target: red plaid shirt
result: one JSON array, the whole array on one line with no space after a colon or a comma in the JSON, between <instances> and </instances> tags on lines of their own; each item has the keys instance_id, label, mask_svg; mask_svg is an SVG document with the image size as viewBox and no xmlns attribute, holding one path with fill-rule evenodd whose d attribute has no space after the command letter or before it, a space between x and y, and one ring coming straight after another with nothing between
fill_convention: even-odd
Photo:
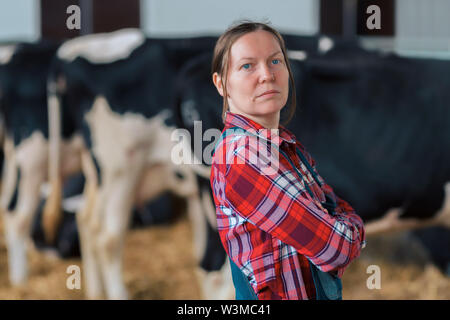
<instances>
[{"instance_id":1,"label":"red plaid shirt","mask_svg":"<svg viewBox=\"0 0 450 320\"><path fill-rule=\"evenodd\" d=\"M226 252L247 277L259 299L315 299L315 288L309 265L311 262L324 272L334 271L340 278L349 262L358 257L365 242L363 222L350 205L335 195L332 189L318 174L322 187L318 185L301 161L294 149L297 145L317 174L314 161L293 134L281 125L276 134L244 116L227 112L224 130L237 127L257 133L257 135L244 135L236 132L227 136L217 143L212 163L211 184L215 202L219 234ZM277 162L277 171L273 174L268 174L252 160L257 154L257 143L261 144L263 140L268 145L274 144L287 155L304 176L300 177L297 172L281 154L277 159L269 159ZM333 216L319 203L325 201L325 194L334 199L338 205ZM313 198L305 188L305 182L313 193Z\"/></svg>"}]
</instances>

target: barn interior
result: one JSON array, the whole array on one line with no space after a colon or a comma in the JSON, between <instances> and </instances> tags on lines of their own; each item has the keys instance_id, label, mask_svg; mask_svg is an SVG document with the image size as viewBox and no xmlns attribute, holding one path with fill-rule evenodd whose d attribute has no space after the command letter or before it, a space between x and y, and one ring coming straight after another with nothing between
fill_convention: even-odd
<instances>
[{"instance_id":1,"label":"barn interior","mask_svg":"<svg viewBox=\"0 0 450 320\"><path fill-rule=\"evenodd\" d=\"M445 142L449 143L450 97L448 91L450 77L445 68L450 68L450 2L445 0L285 0L279 3L267 0L229 1L194 0L16 0L0 2L0 91L2 163L0 238L0 300L87 299L89 295L83 281L74 286L70 266L77 266L84 277L76 215L89 200L89 186L82 172L68 174L61 188L62 214L51 242L45 232L43 217L47 202L54 187L50 164L44 162L42 182L29 220L26 258L28 262L26 281L12 281L6 222L28 202L20 196L19 180L25 177L25 169L13 172L3 159L26 161L40 157L33 153L18 154L21 144L36 128L47 138L52 134L48 123L36 125L40 120L51 121L45 110L35 114L13 104L6 93L11 91L17 99L35 89L29 84L39 72L25 65L23 84L13 79L7 65L15 57L10 48L26 44L46 44L55 55L65 43L93 35L107 34L131 28L141 31L147 42L159 43L169 54L171 80L158 78L174 86L160 95L173 97L177 83L198 57L211 55L216 38L234 22L245 19L268 22L283 34L291 58L302 69L310 57L318 64L316 83L344 88L355 71L370 85L359 104L372 107L363 118L352 118L354 127L342 135L342 148L324 142L320 148L313 144L319 136L312 121L303 134L307 147L324 162L323 169L338 194L342 194L374 229L359 257L346 270L343 279L343 300L450 300L450 221L445 192L450 172ZM135 191L122 250L123 282L128 294L116 296L136 300L175 300L224 299L225 295L215 296L201 285L205 276L199 276L198 231L192 227L200 219L189 214L189 203L180 191L163 190L155 192L150 196ZM221 101L218 94L206 102L218 103L215 111L194 111L197 96L185 94L183 108L168 127L182 127L194 136L193 119L207 119L203 129L218 128L212 122L220 121ZM317 121L330 120L334 113L328 108L346 108L345 103L360 95L348 87L337 92L355 92L345 100L340 100L335 96L323 96L323 108L313 115ZM96 137L82 113L68 106L90 153L95 154ZM344 171L336 173L332 163L348 150L355 150L356 158L369 159L367 167L358 168L349 162L340 166ZM208 178L195 176L195 185L203 195L201 207L214 215L213 202L204 195L210 192ZM139 172L141 186L153 183L164 185L170 178L157 174L164 171L155 165L154 171ZM300 93L297 121L307 112L302 107L314 106L312 86L309 91ZM40 79L44 97L70 85L55 81L53 87L46 74ZM120 97L110 108L118 114L125 114L129 108ZM62 121L60 125L63 139L76 129ZM92 164L92 170L104 178L100 168L103 164L99 157ZM395 222L388 209L404 207ZM111 47L99 45L94 51L107 54ZM51 146L38 154L51 159ZM206 272L221 271L211 261ZM144 113L147 121L162 109ZM74 59L71 66L80 63L80 70L88 63ZM171 172L178 179L187 175L176 170ZM211 221L207 213L201 218L205 225ZM187 52L172 59L170 52ZM212 84L208 88L194 88L206 95ZM177 115L171 99L167 106ZM365 198L380 204L375 209ZM122 74L122 84L132 77ZM373 141L389 141L388 147ZM375 69L383 78L369 73ZM170 139L158 141L162 145L168 144ZM327 162L328 152L336 152ZM118 134L111 144L123 138ZM384 124L376 128L375 119ZM381 167L386 175L377 175ZM151 54L166 56L156 50ZM193 87L187 87L187 92L195 92ZM350 171L354 180L346 179ZM51 100L43 102L51 108ZM99 77L85 81L97 82ZM131 133L124 141L134 138ZM15 183L9 184L11 174ZM370 68L376 59L377 67ZM355 142L359 134L360 146Z\"/></svg>"}]
</instances>

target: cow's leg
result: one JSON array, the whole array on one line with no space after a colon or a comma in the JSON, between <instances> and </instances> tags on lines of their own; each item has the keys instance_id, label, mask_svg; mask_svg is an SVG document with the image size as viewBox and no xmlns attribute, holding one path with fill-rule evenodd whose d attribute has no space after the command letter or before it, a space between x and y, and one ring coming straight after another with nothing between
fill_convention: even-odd
<instances>
[{"instance_id":1,"label":"cow's leg","mask_svg":"<svg viewBox=\"0 0 450 320\"><path fill-rule=\"evenodd\" d=\"M18 229L17 223L15 223L17 219L12 219L14 218L10 216L14 213L9 212L4 216L5 228L5 233L6 243L8 255L8 262L9 278L11 285L16 286L21 286L25 285L27 281L28 273L27 252L26 241L23 234Z\"/></svg>"},{"instance_id":2,"label":"cow's leg","mask_svg":"<svg viewBox=\"0 0 450 320\"><path fill-rule=\"evenodd\" d=\"M200 267L196 268L196 275L201 286L202 293L203 299L214 300L231 300L235 298L235 288L232 279L230 263L227 257L224 264L219 270L215 271L205 271Z\"/></svg>"},{"instance_id":3,"label":"cow's leg","mask_svg":"<svg viewBox=\"0 0 450 320\"><path fill-rule=\"evenodd\" d=\"M28 273L27 254L27 243L32 240L30 238L32 220L38 206L40 192L40 185L44 182L45 178L43 174L39 172L30 172L26 170L21 170L22 174L19 183L19 195L16 209L12 212L7 213L5 217L5 233L8 250L8 258L9 264L10 280L13 285L22 285L26 283Z\"/></svg>"},{"instance_id":4,"label":"cow's leg","mask_svg":"<svg viewBox=\"0 0 450 320\"><path fill-rule=\"evenodd\" d=\"M172 167L171 173L168 177L169 181L169 187L177 196L184 197L187 201L187 210L193 235L193 250L194 256L197 262L200 262L204 251L205 251L207 239L206 232L206 218L202 206L197 179L193 171L188 166L182 165Z\"/></svg>"},{"instance_id":5,"label":"cow's leg","mask_svg":"<svg viewBox=\"0 0 450 320\"><path fill-rule=\"evenodd\" d=\"M17 182L17 164L15 156L14 147L14 142L10 139L6 139L3 146L4 150L4 161L2 171L2 185L0 197L0 203L2 210L4 213L8 210L8 206L10 202L13 197Z\"/></svg>"},{"instance_id":6,"label":"cow's leg","mask_svg":"<svg viewBox=\"0 0 450 320\"><path fill-rule=\"evenodd\" d=\"M5 236L8 255L9 277L11 285L17 285L24 284L27 276L26 257L26 250L22 244L19 241L15 240L17 232L12 231L16 229L13 225L15 220L11 216L14 212L9 211L8 208L13 199L18 181L18 166L15 155L14 146L12 140L6 138L4 145L4 153L5 155L3 167L3 174L1 200L2 216L4 223Z\"/></svg>"},{"instance_id":7,"label":"cow's leg","mask_svg":"<svg viewBox=\"0 0 450 320\"><path fill-rule=\"evenodd\" d=\"M11 284L17 286L25 283L27 277L26 248L24 247L25 243L17 240L18 236L14 224L16 220L12 216L14 212L8 210L8 207L13 200L18 177L18 167L15 160L14 151L12 149L7 152L5 147L5 155L3 171L2 192L1 196L2 216L4 223L4 229L8 256L9 278Z\"/></svg>"},{"instance_id":8,"label":"cow's leg","mask_svg":"<svg viewBox=\"0 0 450 320\"><path fill-rule=\"evenodd\" d=\"M187 209L193 235L193 253L196 260L199 263L206 248L207 243L206 228L206 222L205 217L203 214L201 200L198 194L196 195L190 195L187 199Z\"/></svg>"},{"instance_id":9,"label":"cow's leg","mask_svg":"<svg viewBox=\"0 0 450 320\"><path fill-rule=\"evenodd\" d=\"M92 158L87 150L83 150L81 157L82 168L86 180L83 195L85 200L83 206L76 216L80 240L81 253L83 268L84 280L84 284L86 295L89 299L99 299L104 297L104 293L98 258L95 251L95 235L97 231L93 217L93 209L98 189L98 181L97 172Z\"/></svg>"},{"instance_id":10,"label":"cow's leg","mask_svg":"<svg viewBox=\"0 0 450 320\"><path fill-rule=\"evenodd\" d=\"M226 257L226 253L221 244L217 229L217 221L215 217L215 208L213 202L212 195L209 189L204 186L201 189L202 206L205 222L203 226L205 230L207 245L202 252L202 260L196 270L196 274L202 290L203 298L212 300L219 299L234 299L235 292L230 269L229 261ZM216 267L221 265L221 268Z\"/></svg>"},{"instance_id":11,"label":"cow's leg","mask_svg":"<svg viewBox=\"0 0 450 320\"><path fill-rule=\"evenodd\" d=\"M193 244L194 257L199 262L206 247L206 225L205 216L203 215L201 199L200 200L196 176L189 166L181 165L173 165L169 159L167 163L157 163L147 167L144 175L136 194L135 201L140 204L149 199L154 199L160 194L167 190L172 192L176 195L187 200L187 211L193 232Z\"/></svg>"},{"instance_id":12,"label":"cow's leg","mask_svg":"<svg viewBox=\"0 0 450 320\"><path fill-rule=\"evenodd\" d=\"M193 246L194 256L199 266L196 270L197 278L201 288L204 299L230 299L234 298L234 287L231 276L231 270L227 258L220 269L215 271L204 271L200 265L203 259L213 259L218 257L206 256L209 255L207 242L213 240L209 239L208 230L208 225L217 233L217 224L215 216L215 209L213 205L211 193L206 189L200 190L197 178L192 169L188 166L174 166L176 174L173 173L173 167L170 182L170 189L178 195L186 198L188 214L193 234ZM220 243L220 248L214 248L211 250L223 250Z\"/></svg>"},{"instance_id":13,"label":"cow's leg","mask_svg":"<svg viewBox=\"0 0 450 320\"><path fill-rule=\"evenodd\" d=\"M144 165L144 152L136 152L133 156L133 160L127 168L110 174L105 169L105 183L101 185L106 188L101 219L101 230L97 237L98 241L97 246L101 263L103 279L107 294L108 299L127 299L128 295L124 284L123 275L123 252L126 232L129 224L136 188L140 180Z\"/></svg>"},{"instance_id":14,"label":"cow's leg","mask_svg":"<svg viewBox=\"0 0 450 320\"><path fill-rule=\"evenodd\" d=\"M28 243L32 241L30 237L32 220L38 206L40 198L40 188L46 177L46 172L47 146L42 135L43 134L35 133L17 147L16 156L17 163L20 174L20 179L18 182L18 194L16 206L12 211L4 214L6 243L8 250L9 278L13 285L23 285L27 280L28 273L27 254Z\"/></svg>"},{"instance_id":15,"label":"cow's leg","mask_svg":"<svg viewBox=\"0 0 450 320\"><path fill-rule=\"evenodd\" d=\"M136 182L133 176L124 175L113 180L112 186L108 186L108 196L105 200L101 231L98 236L98 241L97 246L102 269L102 273L108 299L127 299L128 295L124 284L122 259L125 236L128 227L132 206L132 193Z\"/></svg>"}]
</instances>

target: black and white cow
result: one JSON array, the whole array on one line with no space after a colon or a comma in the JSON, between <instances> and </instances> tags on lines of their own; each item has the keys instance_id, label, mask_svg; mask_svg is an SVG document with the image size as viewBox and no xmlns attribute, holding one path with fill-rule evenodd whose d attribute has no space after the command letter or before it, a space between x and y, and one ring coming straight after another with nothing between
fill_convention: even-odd
<instances>
[{"instance_id":1,"label":"black and white cow","mask_svg":"<svg viewBox=\"0 0 450 320\"><path fill-rule=\"evenodd\" d=\"M70 175L70 173L81 169L75 160L71 162L75 167L66 164L68 178L64 184L62 210L63 214L53 243L48 244L45 240L41 222L42 207L46 196L48 142L47 97L47 78L50 65L57 48L58 44L42 43L6 44L0 46L0 72L1 164L3 169L3 149L7 150L7 159L2 174L3 178L1 200L2 219L4 219L8 257L10 281L12 285L25 285L28 274L27 251L35 248L48 254L62 258L80 256L78 233L74 214L82 201L84 179L82 174ZM173 214L173 199L168 195L164 195L133 209L132 226L136 226L167 222ZM72 155L78 151L71 150L72 144L65 144L64 148L69 160L73 160Z\"/></svg>"},{"instance_id":2,"label":"black and white cow","mask_svg":"<svg viewBox=\"0 0 450 320\"><path fill-rule=\"evenodd\" d=\"M47 180L48 136L47 105L46 83L51 61L57 49L57 44L43 42L39 43L23 43L0 46L0 104L4 127L3 149L5 156L2 177L1 208L8 254L9 272L10 282L14 285L24 284L27 278L27 249L30 243L30 232L34 214L39 204L42 184Z\"/></svg>"},{"instance_id":3,"label":"black and white cow","mask_svg":"<svg viewBox=\"0 0 450 320\"><path fill-rule=\"evenodd\" d=\"M393 55L348 52L341 54L331 51L326 56L309 59L300 64L302 78L297 89L299 96L300 114L290 127L304 142L319 161L321 172L345 199L349 200L368 223L365 230L369 234L397 229L407 229L437 224L448 225L449 203L448 187L450 168L445 166L447 154L435 146L444 145L448 138L446 126L449 93L443 89L443 83L450 83L450 79L445 70L450 70L450 63L445 61L404 58ZM380 221L380 214L390 212Z\"/></svg>"},{"instance_id":4,"label":"black and white cow","mask_svg":"<svg viewBox=\"0 0 450 320\"><path fill-rule=\"evenodd\" d=\"M44 214L44 225L50 240L55 236L50 232L57 225L60 199L60 187L64 178L64 159L63 141L68 139L80 141L79 153L70 161L80 163L86 179L83 208L77 214L77 222L79 227L86 293L89 298L105 297L112 299L128 298L122 275L122 256L125 232L128 228L132 206L157 197L167 190L187 200L187 209L193 228L195 257L199 258L205 249L205 219L195 175L209 176L209 170L201 166L175 165L172 159L174 125L171 121L170 107L173 99L175 75L185 60L205 50L212 50L215 42L214 38L203 38L175 40L147 39L141 31L133 29L124 29L113 33L89 35L68 41L58 49L49 84L50 144L50 166L49 171L52 189ZM207 298L225 298L233 290L229 270L224 279L214 273L199 272L200 280ZM206 290L208 281L220 286L226 289L216 290Z\"/></svg>"},{"instance_id":5,"label":"black and white cow","mask_svg":"<svg viewBox=\"0 0 450 320\"><path fill-rule=\"evenodd\" d=\"M450 93L446 88L450 85L450 61L411 59L364 50L355 43L322 37L298 38L291 36L286 41L296 85L298 111L288 127L306 147L317 161L319 171L341 197L349 201L366 222L366 231L368 235L382 232L420 228L436 225L450 227L450 153L443 147L449 144L450 134L449 109ZM197 135L195 141L199 146L191 145L198 159L203 156L203 164L208 165L217 135L202 135L209 129L222 129L222 99L212 84L210 70L212 55L206 54L190 61L179 74L175 111L178 126L187 129L191 136ZM199 178L201 189L209 189L209 180ZM214 220L214 208L209 215Z\"/></svg>"}]
</instances>

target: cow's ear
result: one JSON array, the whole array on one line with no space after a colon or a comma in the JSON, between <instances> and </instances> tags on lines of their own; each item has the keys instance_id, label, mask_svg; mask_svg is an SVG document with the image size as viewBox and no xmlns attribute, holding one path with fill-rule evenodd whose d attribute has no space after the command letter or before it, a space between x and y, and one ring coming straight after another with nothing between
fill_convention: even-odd
<instances>
[{"instance_id":1,"label":"cow's ear","mask_svg":"<svg viewBox=\"0 0 450 320\"><path fill-rule=\"evenodd\" d=\"M223 97L223 88L222 79L220 75L216 72L215 72L212 77L213 78L213 82L220 95Z\"/></svg>"}]
</instances>

